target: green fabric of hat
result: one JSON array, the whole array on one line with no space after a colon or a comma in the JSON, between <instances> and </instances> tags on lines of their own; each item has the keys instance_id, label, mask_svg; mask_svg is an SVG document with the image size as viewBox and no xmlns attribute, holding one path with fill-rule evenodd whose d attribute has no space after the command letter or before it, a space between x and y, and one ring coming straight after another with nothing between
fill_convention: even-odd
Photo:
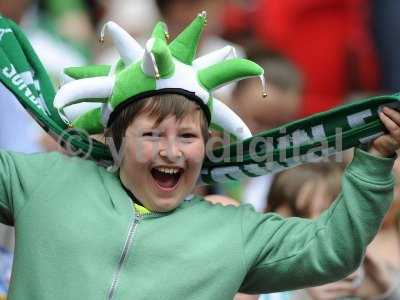
<instances>
[{"instance_id":1,"label":"green fabric of hat","mask_svg":"<svg viewBox=\"0 0 400 300\"><path fill-rule=\"evenodd\" d=\"M364 145L384 132L384 128L377 114L384 105L399 109L400 94L379 96L353 102L252 136L245 130L238 134L238 128L247 128L243 122L221 102L212 96L213 91L228 82L258 75L263 83L263 69L250 61L236 58L234 49L229 46L195 59L196 50L205 21L205 14L200 14L175 40L168 44L166 26L162 23L157 24L150 39L143 48L127 33L114 23L107 23L102 34L109 33L122 58L113 65L98 65L67 68L63 73L63 86L56 92L48 75L25 35L15 23L5 17L0 17L0 84L7 88L44 129L65 147L82 157L92 159L105 166L113 165L113 153L103 144L91 138L89 133L101 133L111 116L131 98L137 100L146 95L172 91L185 94L201 105L204 110L210 114L212 124L236 135L237 141L212 151L205 159L198 184L207 184L258 176L286 169L304 162L315 161L355 146Z\"/></svg>"}]
</instances>

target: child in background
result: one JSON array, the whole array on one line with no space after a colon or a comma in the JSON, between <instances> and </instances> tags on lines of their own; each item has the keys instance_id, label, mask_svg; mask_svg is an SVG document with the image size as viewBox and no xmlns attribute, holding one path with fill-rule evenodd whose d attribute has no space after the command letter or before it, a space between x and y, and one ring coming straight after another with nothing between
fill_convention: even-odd
<instances>
[{"instance_id":1,"label":"child in background","mask_svg":"<svg viewBox=\"0 0 400 300\"><path fill-rule=\"evenodd\" d=\"M231 100L228 104L245 122L249 127L253 134L270 129L294 120L297 115L301 101L302 81L301 75L293 64L284 58L278 55L268 56L270 57L260 55L253 60L265 69L268 85L268 98L264 100L258 92L257 87L258 82L254 79L250 79L238 82L235 89ZM249 179L240 184L240 192L233 192L239 183L227 183L222 186L224 193L242 202L252 204L257 211L263 212L265 209L265 199L268 193L270 183L273 177L272 174Z\"/></svg>"},{"instance_id":2,"label":"child in background","mask_svg":"<svg viewBox=\"0 0 400 300\"><path fill-rule=\"evenodd\" d=\"M298 115L300 107L303 82L302 77L295 65L282 56L276 54L268 56L262 55L257 56L251 59L261 66L265 71L268 84L268 99L263 99L257 91L258 82L254 79L247 80L238 82L229 104L243 119L253 133L264 131L294 120Z\"/></svg>"},{"instance_id":3,"label":"child in background","mask_svg":"<svg viewBox=\"0 0 400 300\"><path fill-rule=\"evenodd\" d=\"M320 215L322 211L328 208L336 197L339 195L341 188L340 184L343 168L341 164L332 162L326 163L325 162L304 164L291 169L281 172L276 175L272 183L267 200L267 207L266 212L275 212L285 217L291 217L291 216L314 219Z\"/></svg>"}]
</instances>

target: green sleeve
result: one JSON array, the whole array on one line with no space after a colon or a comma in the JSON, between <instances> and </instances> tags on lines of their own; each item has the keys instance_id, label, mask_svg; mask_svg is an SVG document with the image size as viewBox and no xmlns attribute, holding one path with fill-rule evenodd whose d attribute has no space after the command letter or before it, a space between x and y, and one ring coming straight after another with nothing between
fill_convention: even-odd
<instances>
[{"instance_id":1,"label":"green sleeve","mask_svg":"<svg viewBox=\"0 0 400 300\"><path fill-rule=\"evenodd\" d=\"M315 220L296 218L284 219L275 214L258 214L250 209L243 209L242 222L243 254L248 273L240 289L243 292L253 293L270 292L295 289L327 283L343 278L357 268L361 262L366 247L371 241L377 232L384 216L390 205L393 195L393 178L391 172L394 159L375 157L357 148L353 162L346 168L342 181L342 192L328 210Z\"/></svg>"},{"instance_id":2,"label":"green sleeve","mask_svg":"<svg viewBox=\"0 0 400 300\"><path fill-rule=\"evenodd\" d=\"M53 164L57 161L61 154L55 152L53 153L31 154L32 155L15 153L0 150L0 222L9 225L14 225L14 220L19 212L34 194L37 189L46 183L46 179L52 168Z\"/></svg>"}]
</instances>

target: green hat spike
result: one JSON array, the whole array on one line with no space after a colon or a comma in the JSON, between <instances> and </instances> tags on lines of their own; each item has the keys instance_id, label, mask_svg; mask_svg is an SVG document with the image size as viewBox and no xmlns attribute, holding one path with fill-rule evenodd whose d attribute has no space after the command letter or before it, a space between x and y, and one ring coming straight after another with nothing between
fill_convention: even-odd
<instances>
[{"instance_id":1,"label":"green hat spike","mask_svg":"<svg viewBox=\"0 0 400 300\"><path fill-rule=\"evenodd\" d=\"M152 37L155 38L157 38L165 41L166 42L169 36L168 29L167 30L167 25L163 22L158 22L154 28L152 33Z\"/></svg>"},{"instance_id":2,"label":"green hat spike","mask_svg":"<svg viewBox=\"0 0 400 300\"><path fill-rule=\"evenodd\" d=\"M103 132L104 131L104 127L102 123L102 114L101 109L100 107L91 110L83 114L75 120L72 122L72 126L76 128L83 128L89 134L98 134Z\"/></svg>"},{"instance_id":3,"label":"green hat spike","mask_svg":"<svg viewBox=\"0 0 400 300\"><path fill-rule=\"evenodd\" d=\"M64 69L63 73L70 77L74 79L80 79L93 77L100 76L106 76L109 74L111 67L110 65L88 65L90 66L76 67L68 67Z\"/></svg>"},{"instance_id":4,"label":"green hat spike","mask_svg":"<svg viewBox=\"0 0 400 300\"><path fill-rule=\"evenodd\" d=\"M250 77L259 76L260 78L264 74L264 70L260 66L253 62L245 59L235 58L237 59L230 59L219 63L198 71L198 77L200 82L206 89L210 91L229 83L233 81L244 79ZM262 85L265 86L265 83Z\"/></svg>"},{"instance_id":5,"label":"green hat spike","mask_svg":"<svg viewBox=\"0 0 400 300\"><path fill-rule=\"evenodd\" d=\"M172 55L169 48L164 40L159 39L155 39L152 49L152 52L154 55L159 72L160 76L162 77L166 77L171 74L175 71L175 66Z\"/></svg>"},{"instance_id":6,"label":"green hat spike","mask_svg":"<svg viewBox=\"0 0 400 300\"><path fill-rule=\"evenodd\" d=\"M169 45L172 55L179 60L187 65L191 65L194 59L203 29L207 21L206 14L205 10L198 15L191 24L174 39Z\"/></svg>"},{"instance_id":7,"label":"green hat spike","mask_svg":"<svg viewBox=\"0 0 400 300\"><path fill-rule=\"evenodd\" d=\"M105 105L105 103L95 102L81 102L71 105L67 106L63 108L62 107L62 112L69 121L69 124L73 122L78 118L87 112L97 108L99 108Z\"/></svg>"},{"instance_id":8,"label":"green hat spike","mask_svg":"<svg viewBox=\"0 0 400 300\"><path fill-rule=\"evenodd\" d=\"M143 70L146 74L150 75L154 74L155 78L158 79L169 76L174 73L175 67L172 55L165 41L161 39L157 38L152 38L146 43L145 52L145 56L143 60Z\"/></svg>"}]
</instances>

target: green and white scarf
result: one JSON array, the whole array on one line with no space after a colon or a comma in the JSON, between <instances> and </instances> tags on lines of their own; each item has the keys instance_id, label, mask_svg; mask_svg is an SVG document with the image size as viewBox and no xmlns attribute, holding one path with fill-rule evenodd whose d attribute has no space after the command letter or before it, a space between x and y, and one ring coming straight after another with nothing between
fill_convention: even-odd
<instances>
[{"instance_id":1,"label":"green and white scarf","mask_svg":"<svg viewBox=\"0 0 400 300\"><path fill-rule=\"evenodd\" d=\"M50 78L26 37L16 24L4 17L0 17L0 81L46 131L65 146L71 147L76 155L92 159L106 166L113 165L112 154L107 146L91 138L88 134L99 133L106 126L110 115L126 99L136 95L145 95L150 90L159 90L175 88L185 91L185 86L175 85L180 78L174 76L188 66L196 66L195 70L200 84L192 89L196 97L203 101L203 109L207 110L212 123L217 127L223 127L230 135L234 134L234 125L241 121L227 109L228 114L221 114L221 104L211 96L211 91L225 83L251 76L262 77L264 71L252 62L234 57L234 51L228 47L204 57L193 60L205 17L202 13L192 23L178 38L167 46L166 38L167 34L165 24L157 23L151 39L143 50L131 40L127 41L136 49L138 53L126 52L122 49L121 59L113 66L96 66L69 68L64 72L69 81L56 93ZM379 110L384 106L398 108L400 94L395 94L370 98L351 103L251 136L246 128L236 136L236 142L210 151L204 162L198 184L208 184L259 176L295 166L303 162L314 161L366 143L383 134L384 128L378 117ZM107 87L99 92L93 87L98 96L90 97L86 95L70 95L68 90L74 90L77 85L76 81L83 80L92 84L94 78ZM70 105L82 103L92 103L98 100L102 103L88 108L73 121L64 110ZM116 44L122 42L117 39L125 35L116 24L111 22L105 27L112 35ZM147 82L137 90L125 87L131 76L138 76ZM195 44L190 49L185 43ZM142 57L138 61L135 55ZM120 32L113 36L113 31ZM111 88L106 84L112 84Z\"/></svg>"}]
</instances>

